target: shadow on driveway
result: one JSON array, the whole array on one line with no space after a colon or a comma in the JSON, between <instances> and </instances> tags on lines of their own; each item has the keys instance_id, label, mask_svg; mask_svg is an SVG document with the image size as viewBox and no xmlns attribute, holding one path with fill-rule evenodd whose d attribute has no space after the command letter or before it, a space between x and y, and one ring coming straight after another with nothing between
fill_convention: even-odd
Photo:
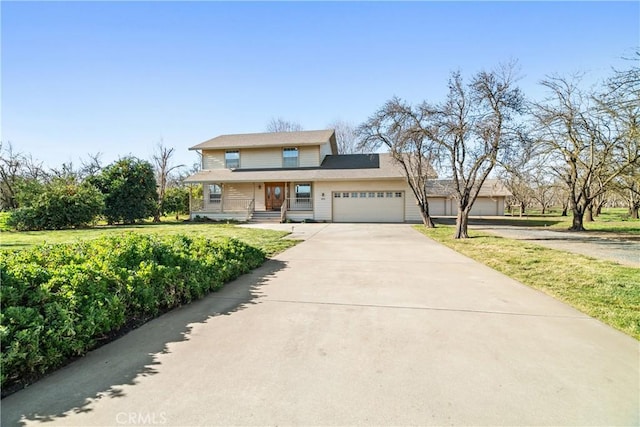
<instances>
[{"instance_id":1,"label":"shadow on driveway","mask_svg":"<svg viewBox=\"0 0 640 427\"><path fill-rule=\"evenodd\" d=\"M68 413L92 412L91 401L107 398L119 398L125 395L120 386L137 384L139 378L158 374L158 355L170 353L169 344L189 340L194 324L205 323L214 316L230 315L258 303L262 295L261 288L275 274L286 267L286 263L278 260L268 260L264 265L228 284L222 289L199 300L169 312L128 333L124 336L91 352L84 357L62 368L34 384L3 399L1 422L2 426L24 425L26 421L47 422L66 417Z\"/></svg>"}]
</instances>

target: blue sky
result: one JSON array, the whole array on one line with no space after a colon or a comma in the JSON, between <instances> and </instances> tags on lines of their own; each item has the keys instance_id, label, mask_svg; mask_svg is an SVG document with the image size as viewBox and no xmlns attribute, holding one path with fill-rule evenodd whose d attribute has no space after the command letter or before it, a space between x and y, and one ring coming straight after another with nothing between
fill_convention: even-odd
<instances>
[{"instance_id":1,"label":"blue sky","mask_svg":"<svg viewBox=\"0 0 640 427\"><path fill-rule=\"evenodd\" d=\"M513 58L519 61L522 77L520 85L529 97L541 97L537 82L547 74L584 72L591 83L608 75L613 67L628 67L622 56L631 56L640 44L640 6L638 2L328 2L232 3L216 2L1 2L2 140L54 167L102 151L105 164L127 154L149 159L158 140L176 149L175 162L192 164L196 156L187 148L223 133L262 132L271 118L280 117L300 123L305 129L322 129L337 118L359 124L394 94L413 102L424 100L439 101L445 93L448 75L457 68L467 76Z\"/></svg>"}]
</instances>

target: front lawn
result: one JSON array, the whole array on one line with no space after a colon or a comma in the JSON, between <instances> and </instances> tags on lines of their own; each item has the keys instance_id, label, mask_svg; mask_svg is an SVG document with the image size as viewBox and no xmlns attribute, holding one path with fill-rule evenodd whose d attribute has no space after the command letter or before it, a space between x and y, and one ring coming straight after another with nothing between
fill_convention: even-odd
<instances>
[{"instance_id":1,"label":"front lawn","mask_svg":"<svg viewBox=\"0 0 640 427\"><path fill-rule=\"evenodd\" d=\"M4 249L22 249L43 243L69 243L81 240L91 240L107 235L117 234L128 231L144 234L174 235L179 234L190 236L203 236L208 238L227 237L235 238L263 250L267 256L271 256L297 244L292 240L282 238L290 233L282 231L266 230L240 227L230 224L178 222L162 222L157 224L147 223L141 225L121 226L97 226L92 228L82 229L19 232L11 231L0 231L0 247Z\"/></svg>"},{"instance_id":2,"label":"front lawn","mask_svg":"<svg viewBox=\"0 0 640 427\"><path fill-rule=\"evenodd\" d=\"M435 229L427 229L422 226L414 227L427 236L473 259L489 266L524 284L540 290L574 307L579 310L612 326L640 340L640 269L548 248L533 244L499 237L469 229L470 239L453 240L454 228L450 226L440 226Z\"/></svg>"}]
</instances>

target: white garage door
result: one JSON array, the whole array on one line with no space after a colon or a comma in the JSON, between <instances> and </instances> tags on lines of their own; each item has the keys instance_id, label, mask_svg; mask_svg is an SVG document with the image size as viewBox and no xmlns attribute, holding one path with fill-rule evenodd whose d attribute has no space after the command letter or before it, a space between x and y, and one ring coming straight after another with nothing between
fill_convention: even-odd
<instances>
[{"instance_id":1,"label":"white garage door","mask_svg":"<svg viewBox=\"0 0 640 427\"><path fill-rule=\"evenodd\" d=\"M475 216L493 216L498 214L497 207L497 201L490 198L484 198L478 197L475 202L471 210L470 215Z\"/></svg>"},{"instance_id":2,"label":"white garage door","mask_svg":"<svg viewBox=\"0 0 640 427\"><path fill-rule=\"evenodd\" d=\"M334 222L404 222L404 191L342 191L332 193L333 219Z\"/></svg>"},{"instance_id":3,"label":"white garage door","mask_svg":"<svg viewBox=\"0 0 640 427\"><path fill-rule=\"evenodd\" d=\"M447 200L444 198L428 198L429 212L431 216L441 216L445 215Z\"/></svg>"}]
</instances>

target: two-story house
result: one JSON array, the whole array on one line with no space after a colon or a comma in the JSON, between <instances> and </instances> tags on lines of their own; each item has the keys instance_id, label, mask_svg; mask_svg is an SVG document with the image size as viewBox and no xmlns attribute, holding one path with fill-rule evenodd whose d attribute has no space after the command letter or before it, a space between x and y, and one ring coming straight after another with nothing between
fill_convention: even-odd
<instances>
[{"instance_id":1,"label":"two-story house","mask_svg":"<svg viewBox=\"0 0 640 427\"><path fill-rule=\"evenodd\" d=\"M297 221L307 220L337 222L421 222L418 206L401 169L388 154L368 154L338 155L334 130L222 135L190 148L202 152L202 170L186 179L187 183L203 185L191 202L191 218L198 216L221 220L232 219L243 221L255 217L272 217ZM449 194L434 194L435 215L455 214L446 212ZM494 215L503 213L504 196L490 200L491 211L483 214Z\"/></svg>"}]
</instances>

